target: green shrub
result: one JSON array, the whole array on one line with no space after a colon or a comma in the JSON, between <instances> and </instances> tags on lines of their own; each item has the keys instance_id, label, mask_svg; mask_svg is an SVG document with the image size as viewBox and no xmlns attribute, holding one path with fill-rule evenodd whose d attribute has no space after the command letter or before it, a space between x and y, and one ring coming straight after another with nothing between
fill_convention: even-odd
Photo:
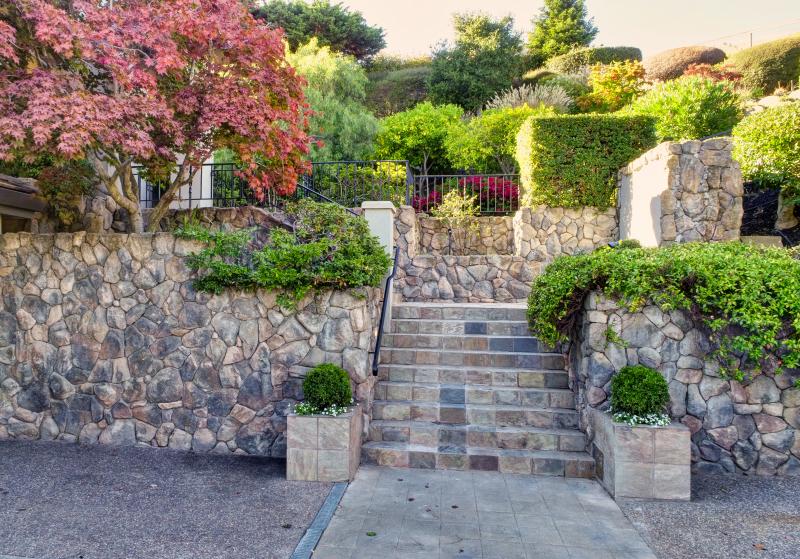
<instances>
[{"instance_id":1,"label":"green shrub","mask_svg":"<svg viewBox=\"0 0 800 559\"><path fill-rule=\"evenodd\" d=\"M369 80L367 91L366 105L379 117L386 116L412 108L416 104L425 100L428 95L428 82L430 75L430 65L421 65L384 72L368 74Z\"/></svg>"},{"instance_id":2,"label":"green shrub","mask_svg":"<svg viewBox=\"0 0 800 559\"><path fill-rule=\"evenodd\" d=\"M558 75L558 74L542 68L538 68L525 72L522 77L522 84L534 85L538 83L545 78Z\"/></svg>"},{"instance_id":3,"label":"green shrub","mask_svg":"<svg viewBox=\"0 0 800 559\"><path fill-rule=\"evenodd\" d=\"M349 406L352 402L352 394L349 374L342 368L330 363L325 363L316 366L307 373L303 383L303 392L306 403L321 411L333 406L340 407Z\"/></svg>"},{"instance_id":4,"label":"green shrub","mask_svg":"<svg viewBox=\"0 0 800 559\"><path fill-rule=\"evenodd\" d=\"M800 34L757 45L738 52L731 56L730 61L735 69L743 75L742 80L746 86L763 90L764 93L770 93L778 86L797 81L800 74Z\"/></svg>"},{"instance_id":5,"label":"green shrub","mask_svg":"<svg viewBox=\"0 0 800 559\"><path fill-rule=\"evenodd\" d=\"M635 47L618 46L620 47L585 47L575 49L565 54L551 58L546 62L545 69L558 74L567 74L579 72L582 68L596 64L609 64L613 62L636 61L642 61L642 51Z\"/></svg>"},{"instance_id":6,"label":"green shrub","mask_svg":"<svg viewBox=\"0 0 800 559\"><path fill-rule=\"evenodd\" d=\"M755 247L739 242L722 243L688 243L659 248L599 248L592 253L558 258L533 282L528 304L528 320L532 332L548 343L553 344L568 338L572 333L586 297L592 291L599 291L618 301L631 312L640 311L649 301L667 311L676 309L690 312L709 333L714 345L709 355L719 360L722 371L737 378L783 368L797 368L800 362L800 262L784 249Z\"/></svg>"},{"instance_id":7,"label":"green shrub","mask_svg":"<svg viewBox=\"0 0 800 559\"><path fill-rule=\"evenodd\" d=\"M571 99L576 100L582 96L591 92L591 88L588 84L588 77L582 73L574 74L552 74L541 78L538 83L542 85L551 85L560 87L569 95Z\"/></svg>"},{"instance_id":8,"label":"green shrub","mask_svg":"<svg viewBox=\"0 0 800 559\"><path fill-rule=\"evenodd\" d=\"M734 147L733 156L740 163L743 175L748 180L756 181L765 186L782 186L795 198L800 190L800 103L786 103L745 117L733 130Z\"/></svg>"},{"instance_id":9,"label":"green shrub","mask_svg":"<svg viewBox=\"0 0 800 559\"><path fill-rule=\"evenodd\" d=\"M614 413L622 413L642 417L655 414L663 414L670 401L669 391L667 382L658 371L642 365L625 366L611 379L611 408Z\"/></svg>"},{"instance_id":10,"label":"green shrub","mask_svg":"<svg viewBox=\"0 0 800 559\"><path fill-rule=\"evenodd\" d=\"M602 64L596 64L591 68L588 80L591 92L578 99L577 104L582 111L607 112L613 112L618 110L643 94L645 84L644 77L644 69L639 61L626 61L624 62L614 62L606 65Z\"/></svg>"},{"instance_id":11,"label":"green shrub","mask_svg":"<svg viewBox=\"0 0 800 559\"><path fill-rule=\"evenodd\" d=\"M370 59L366 66L366 70L370 76L373 74L391 72L399 70L429 66L431 59L429 55L414 56L410 57L388 54L380 54Z\"/></svg>"},{"instance_id":12,"label":"green shrub","mask_svg":"<svg viewBox=\"0 0 800 559\"><path fill-rule=\"evenodd\" d=\"M390 260L376 237L372 236L366 221L361 217L353 216L340 206L303 199L287 210L294 219L293 232L278 227L271 229L268 243L261 248L255 247L251 230L223 231L213 232L188 222L175 232L176 236L199 240L209 244L206 248L188 258L189 267L202 273L194 282L195 289L219 294L226 288L245 289L266 288L280 291L279 303L290 309L312 289L344 289L378 285L389 269Z\"/></svg>"},{"instance_id":13,"label":"green shrub","mask_svg":"<svg viewBox=\"0 0 800 559\"><path fill-rule=\"evenodd\" d=\"M39 172L37 180L41 198L48 204L48 213L54 217L64 226L70 226L80 221L80 197L85 196L91 196L95 191L95 186L98 179L91 164L84 160L67 161L62 164L45 167Z\"/></svg>"},{"instance_id":14,"label":"green shrub","mask_svg":"<svg viewBox=\"0 0 800 559\"><path fill-rule=\"evenodd\" d=\"M743 107L742 100L732 82L714 80L702 77L686 76L675 80L658 84L652 89L636 100L626 109L626 113L653 116L656 120L656 132L659 140L697 139L728 131L743 117Z\"/></svg>"},{"instance_id":15,"label":"green shrub","mask_svg":"<svg viewBox=\"0 0 800 559\"><path fill-rule=\"evenodd\" d=\"M590 115L567 115L552 117L530 117L522 126L517 138L517 159L520 169L524 205L543 204L566 207L594 206L604 208L614 205L616 195L616 177L619 169L655 145L654 121L651 117L594 114Z\"/></svg>"},{"instance_id":16,"label":"green shrub","mask_svg":"<svg viewBox=\"0 0 800 559\"><path fill-rule=\"evenodd\" d=\"M668 50L652 56L644 60L646 75L649 80L666 81L678 78L693 64L718 64L725 60L726 56L725 52L718 48L701 46L688 46Z\"/></svg>"}]
</instances>

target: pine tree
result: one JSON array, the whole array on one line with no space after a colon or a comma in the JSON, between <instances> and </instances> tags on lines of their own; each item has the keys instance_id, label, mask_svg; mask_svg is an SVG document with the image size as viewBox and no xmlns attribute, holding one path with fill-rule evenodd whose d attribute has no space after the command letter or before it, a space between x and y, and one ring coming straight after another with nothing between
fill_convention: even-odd
<instances>
[{"instance_id":1,"label":"pine tree","mask_svg":"<svg viewBox=\"0 0 800 559\"><path fill-rule=\"evenodd\" d=\"M538 15L533 21L534 29L528 36L528 49L531 56L542 62L547 59L563 54L576 47L588 46L597 34L598 30L593 24L593 19L588 17L585 0L546 0Z\"/></svg>"}]
</instances>

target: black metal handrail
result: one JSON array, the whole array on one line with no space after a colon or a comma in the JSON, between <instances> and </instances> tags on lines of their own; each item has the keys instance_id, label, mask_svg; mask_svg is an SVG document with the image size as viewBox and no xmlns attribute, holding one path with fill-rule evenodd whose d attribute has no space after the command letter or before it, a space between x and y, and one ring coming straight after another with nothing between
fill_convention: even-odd
<instances>
[{"instance_id":1,"label":"black metal handrail","mask_svg":"<svg viewBox=\"0 0 800 559\"><path fill-rule=\"evenodd\" d=\"M392 295L391 285L396 273L398 265L399 247L395 247L392 270L386 279L383 299L380 317L379 318L378 329L373 357L372 370L373 376L377 376L380 362L380 353L386 315L389 302Z\"/></svg>"}]
</instances>

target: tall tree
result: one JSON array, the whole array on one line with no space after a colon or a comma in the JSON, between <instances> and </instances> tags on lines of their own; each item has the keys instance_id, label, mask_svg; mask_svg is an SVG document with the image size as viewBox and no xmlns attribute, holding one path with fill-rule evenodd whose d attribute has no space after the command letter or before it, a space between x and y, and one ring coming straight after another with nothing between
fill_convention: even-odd
<instances>
[{"instance_id":1,"label":"tall tree","mask_svg":"<svg viewBox=\"0 0 800 559\"><path fill-rule=\"evenodd\" d=\"M243 164L243 175L259 198L271 190L291 193L305 164L309 141L305 129L303 81L285 61L282 34L255 20L240 0L117 0L113 3L82 0L8 0L0 6L0 160L33 159L46 153L62 161L89 158L109 195L129 213L134 232L144 228L133 164L143 164L146 173L169 182L151 218L152 229L200 166L216 149L229 148Z\"/></svg>"},{"instance_id":2,"label":"tall tree","mask_svg":"<svg viewBox=\"0 0 800 559\"><path fill-rule=\"evenodd\" d=\"M467 110L477 110L498 91L509 88L520 72L522 59L522 41L520 36L513 28L513 19L509 16L498 20L483 14L455 14L454 21L456 36L454 45L441 44L434 53L431 66L429 95L434 102L458 104Z\"/></svg>"},{"instance_id":3,"label":"tall tree","mask_svg":"<svg viewBox=\"0 0 800 559\"><path fill-rule=\"evenodd\" d=\"M593 19L588 17L585 0L544 0L544 5L537 16L533 21L534 28L528 37L528 50L531 57L541 63L545 60L565 53L576 47L587 46L591 43L599 30L593 25Z\"/></svg>"},{"instance_id":4,"label":"tall tree","mask_svg":"<svg viewBox=\"0 0 800 559\"><path fill-rule=\"evenodd\" d=\"M372 149L372 142L378 128L378 121L364 104L368 79L364 70L353 57L334 52L328 47L320 47L314 38L307 44L301 46L294 52L287 53L287 59L307 81L305 93L313 113L310 118L310 132L320 143L311 144L311 159L323 161L364 159Z\"/></svg>"},{"instance_id":5,"label":"tall tree","mask_svg":"<svg viewBox=\"0 0 800 559\"><path fill-rule=\"evenodd\" d=\"M293 50L315 37L321 46L329 46L332 50L353 56L360 61L368 60L386 46L383 29L377 26L372 26L367 23L361 13L356 11L352 12L340 3L331 4L329 0L315 0L310 4L302 0L271 0L253 11L254 16L267 22L271 27L283 29L290 46Z\"/></svg>"}]
</instances>

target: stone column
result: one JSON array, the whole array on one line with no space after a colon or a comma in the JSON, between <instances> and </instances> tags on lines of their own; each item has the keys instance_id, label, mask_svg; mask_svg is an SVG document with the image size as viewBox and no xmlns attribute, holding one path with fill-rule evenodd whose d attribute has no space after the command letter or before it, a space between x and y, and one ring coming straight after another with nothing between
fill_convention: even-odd
<instances>
[{"instance_id":1,"label":"stone column","mask_svg":"<svg viewBox=\"0 0 800 559\"><path fill-rule=\"evenodd\" d=\"M385 248L390 257L393 257L394 249L394 216L395 208L392 202L388 201L364 201L361 206L364 218L366 219L373 234L378 237L381 243Z\"/></svg>"}]
</instances>

